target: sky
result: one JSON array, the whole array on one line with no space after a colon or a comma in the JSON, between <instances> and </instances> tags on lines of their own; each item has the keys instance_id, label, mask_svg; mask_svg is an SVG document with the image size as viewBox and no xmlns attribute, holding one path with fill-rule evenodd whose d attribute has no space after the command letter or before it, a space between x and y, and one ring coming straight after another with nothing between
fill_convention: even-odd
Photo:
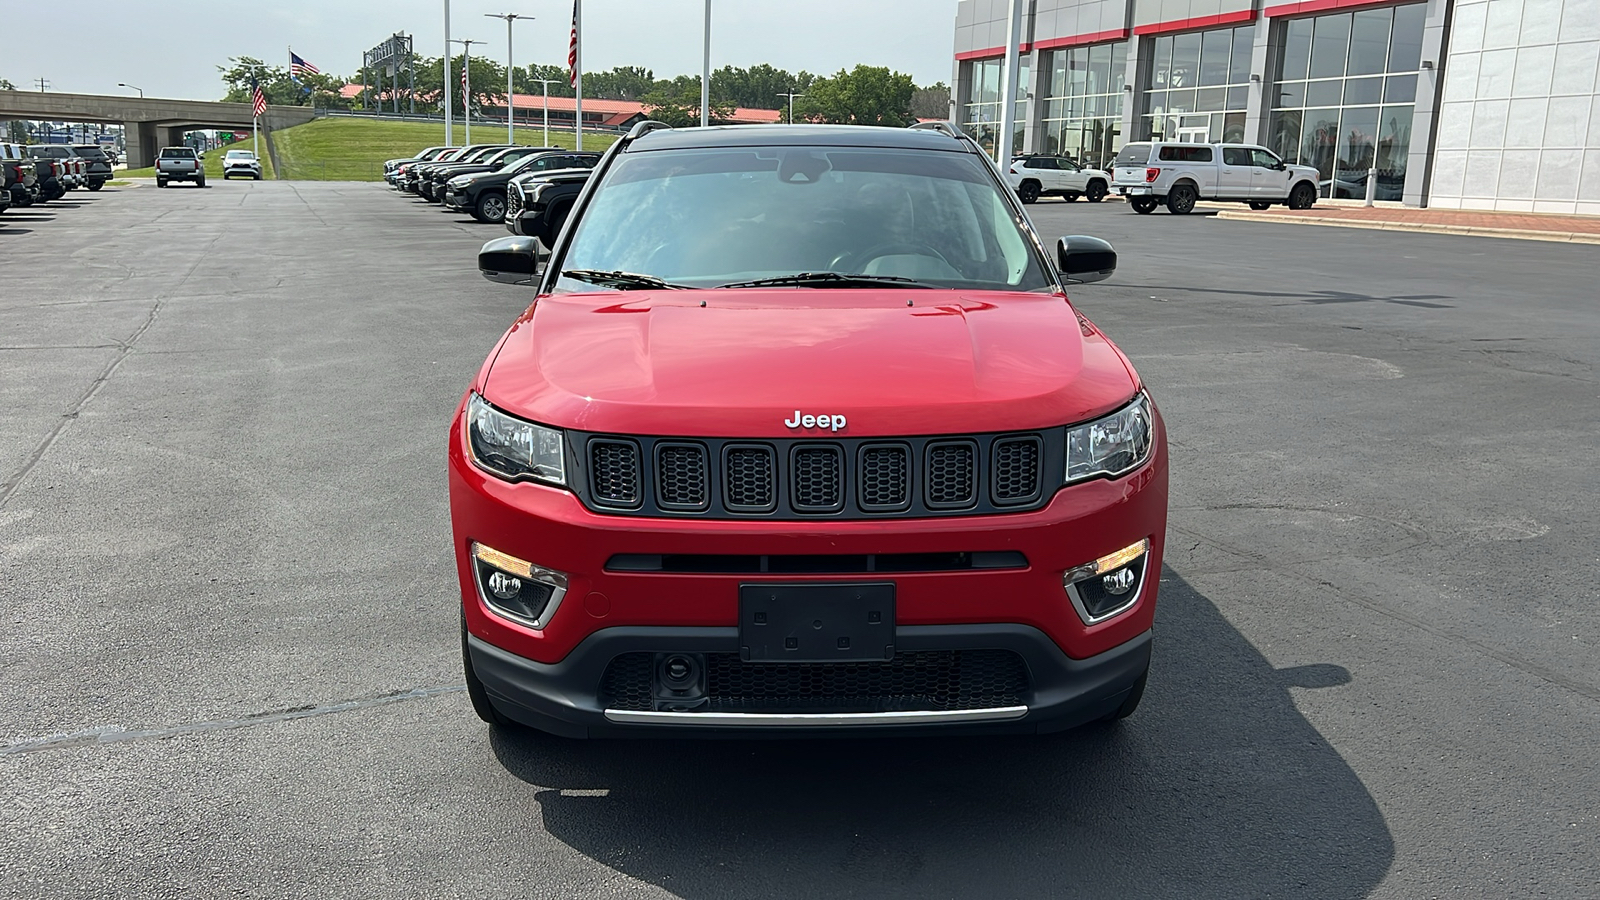
<instances>
[{"instance_id":1,"label":"sky","mask_svg":"<svg viewBox=\"0 0 1600 900\"><path fill-rule=\"evenodd\" d=\"M363 53L397 31L413 34L418 55L442 56L444 0L74 0L71 31L59 40L10 40L0 52L0 75L22 89L37 89L33 79L44 77L53 91L99 94L125 93L119 82L143 87L146 96L217 100L226 92L216 67L242 54L287 66L288 47L326 73L348 75L358 73ZM829 74L859 64L884 66L911 74L918 85L951 81L956 0L713 0L712 66L748 66L764 62L786 70ZM584 70L597 72L624 65L646 66L659 78L701 71L703 0L584 0ZM450 37L483 40L472 52L505 62L506 25L484 14L512 12L536 17L515 25L515 62L564 64L572 13L572 0L452 0ZM0 0L1 9L24 0Z\"/></svg>"}]
</instances>

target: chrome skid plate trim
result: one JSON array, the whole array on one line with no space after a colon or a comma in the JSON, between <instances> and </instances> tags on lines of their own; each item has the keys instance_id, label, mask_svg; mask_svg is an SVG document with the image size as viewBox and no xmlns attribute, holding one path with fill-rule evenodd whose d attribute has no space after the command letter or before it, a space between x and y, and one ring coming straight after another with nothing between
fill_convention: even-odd
<instances>
[{"instance_id":1,"label":"chrome skid plate trim","mask_svg":"<svg viewBox=\"0 0 1600 900\"><path fill-rule=\"evenodd\" d=\"M622 724L689 726L822 727L934 724L998 721L1021 718L1029 710L1025 705L1003 707L940 711L901 711L862 713L738 713L642 711L607 709L604 714L608 720Z\"/></svg>"}]
</instances>

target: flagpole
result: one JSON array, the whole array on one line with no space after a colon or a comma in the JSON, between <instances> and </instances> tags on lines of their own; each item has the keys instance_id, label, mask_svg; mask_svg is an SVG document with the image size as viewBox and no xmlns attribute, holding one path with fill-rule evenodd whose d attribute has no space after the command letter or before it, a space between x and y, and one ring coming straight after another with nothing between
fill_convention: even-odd
<instances>
[{"instance_id":1,"label":"flagpole","mask_svg":"<svg viewBox=\"0 0 1600 900\"><path fill-rule=\"evenodd\" d=\"M444 46L445 52L443 60L444 125L446 147L453 147L452 101L453 91L451 87L450 68L450 61L451 51L449 45L452 41L450 37L450 5L449 0L444 0L443 4L444 14Z\"/></svg>"},{"instance_id":2,"label":"flagpole","mask_svg":"<svg viewBox=\"0 0 1600 900\"><path fill-rule=\"evenodd\" d=\"M709 126L709 111L711 68L710 48L711 44L711 0L704 0L704 17L703 74L701 106L701 127Z\"/></svg>"},{"instance_id":3,"label":"flagpole","mask_svg":"<svg viewBox=\"0 0 1600 900\"><path fill-rule=\"evenodd\" d=\"M575 91L575 150L581 151L583 147L582 106L583 92L582 88L581 13L582 0L574 0L573 49L573 84Z\"/></svg>"}]
</instances>

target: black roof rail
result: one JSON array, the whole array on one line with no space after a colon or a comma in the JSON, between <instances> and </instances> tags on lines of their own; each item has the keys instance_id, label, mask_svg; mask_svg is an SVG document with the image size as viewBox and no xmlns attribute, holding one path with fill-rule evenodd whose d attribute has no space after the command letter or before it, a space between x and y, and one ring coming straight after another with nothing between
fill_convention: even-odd
<instances>
[{"instance_id":1,"label":"black roof rail","mask_svg":"<svg viewBox=\"0 0 1600 900\"><path fill-rule=\"evenodd\" d=\"M643 136L653 131L672 128L672 126L656 120L644 120L635 124L627 135L626 140L631 141Z\"/></svg>"},{"instance_id":2,"label":"black roof rail","mask_svg":"<svg viewBox=\"0 0 1600 900\"><path fill-rule=\"evenodd\" d=\"M957 139L968 137L966 133L953 123L948 121L930 121L914 123L907 127L912 130L930 130L937 131Z\"/></svg>"}]
</instances>

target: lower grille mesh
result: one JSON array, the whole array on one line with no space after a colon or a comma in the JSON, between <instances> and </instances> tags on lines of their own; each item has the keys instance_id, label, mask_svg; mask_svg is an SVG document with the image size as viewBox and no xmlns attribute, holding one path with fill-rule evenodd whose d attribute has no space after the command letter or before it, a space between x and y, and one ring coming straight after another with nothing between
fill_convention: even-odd
<instances>
[{"instance_id":1,"label":"lower grille mesh","mask_svg":"<svg viewBox=\"0 0 1600 900\"><path fill-rule=\"evenodd\" d=\"M709 711L740 712L867 712L981 709L1022 704L1030 683L1025 665L1017 653L1001 650L904 651L888 661L807 664L743 662L735 652L706 654ZM600 701L605 708L625 710L651 710L654 657L648 653L627 653L614 658L602 680Z\"/></svg>"}]
</instances>

